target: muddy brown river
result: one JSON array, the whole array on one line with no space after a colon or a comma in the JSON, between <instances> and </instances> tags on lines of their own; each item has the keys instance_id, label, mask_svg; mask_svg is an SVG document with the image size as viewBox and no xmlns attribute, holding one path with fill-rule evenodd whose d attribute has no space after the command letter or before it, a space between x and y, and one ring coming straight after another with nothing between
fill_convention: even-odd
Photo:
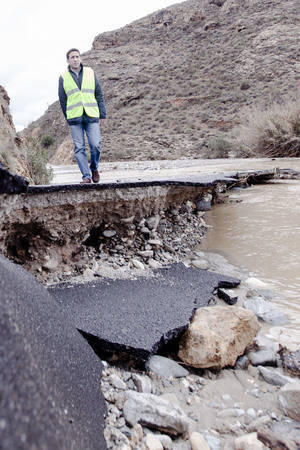
<instances>
[{"instance_id":1,"label":"muddy brown river","mask_svg":"<svg viewBox=\"0 0 300 450\"><path fill-rule=\"evenodd\" d=\"M284 326L270 328L269 334L283 343L290 343L293 348L300 346L300 180L285 180L234 191L230 195L232 203L217 205L206 216L207 223L211 226L201 247L206 251L218 253L225 257L231 263L248 271L250 275L263 281L277 294L273 302L287 313L290 322Z\"/></svg>"}]
</instances>

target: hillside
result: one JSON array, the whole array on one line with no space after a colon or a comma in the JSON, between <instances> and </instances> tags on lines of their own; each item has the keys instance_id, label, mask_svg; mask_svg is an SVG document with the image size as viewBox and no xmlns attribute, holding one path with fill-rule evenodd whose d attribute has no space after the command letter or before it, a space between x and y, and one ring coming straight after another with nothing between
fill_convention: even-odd
<instances>
[{"instance_id":1,"label":"hillside","mask_svg":"<svg viewBox=\"0 0 300 450\"><path fill-rule=\"evenodd\" d=\"M240 120L250 106L254 105L264 107L287 96L295 96L300 77L299 53L300 29L299 0L217 0L190 0L159 11L118 30L100 34L94 40L91 50L82 55L84 63L94 68L101 82L107 103L108 119L103 130L103 148L102 159L112 161L117 160L162 159L186 157L211 157L222 156L223 139ZM68 129L57 102L50 106L44 115L25 130L25 134L41 138L48 133L54 137L54 144L51 150L52 162L59 164L72 162L73 148Z\"/></svg>"},{"instance_id":2,"label":"hillside","mask_svg":"<svg viewBox=\"0 0 300 450\"><path fill-rule=\"evenodd\" d=\"M10 111L10 99L4 87L0 85L0 165L8 169L12 172L26 177L31 180L29 175L24 157L24 152L22 149L22 140L17 135Z\"/></svg>"}]
</instances>

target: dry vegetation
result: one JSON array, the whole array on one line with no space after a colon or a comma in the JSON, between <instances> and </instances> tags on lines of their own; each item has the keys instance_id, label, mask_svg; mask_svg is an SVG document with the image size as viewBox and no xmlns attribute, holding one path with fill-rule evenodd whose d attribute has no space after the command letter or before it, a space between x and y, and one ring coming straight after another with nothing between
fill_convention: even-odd
<instances>
[{"instance_id":1,"label":"dry vegetation","mask_svg":"<svg viewBox=\"0 0 300 450\"><path fill-rule=\"evenodd\" d=\"M275 104L266 110L253 109L246 118L243 124L234 131L236 137L236 141L235 145L239 156L246 157L255 157L259 156L268 157L300 157L300 102L299 101L291 101L280 104Z\"/></svg>"}]
</instances>

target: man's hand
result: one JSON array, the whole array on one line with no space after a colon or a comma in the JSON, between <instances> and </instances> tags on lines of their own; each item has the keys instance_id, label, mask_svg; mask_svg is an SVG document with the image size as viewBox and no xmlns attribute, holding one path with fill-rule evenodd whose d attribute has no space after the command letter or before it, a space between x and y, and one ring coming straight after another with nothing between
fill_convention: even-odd
<instances>
[{"instance_id":1,"label":"man's hand","mask_svg":"<svg viewBox=\"0 0 300 450\"><path fill-rule=\"evenodd\" d=\"M100 119L100 126L103 126L105 124L105 120L107 119Z\"/></svg>"}]
</instances>

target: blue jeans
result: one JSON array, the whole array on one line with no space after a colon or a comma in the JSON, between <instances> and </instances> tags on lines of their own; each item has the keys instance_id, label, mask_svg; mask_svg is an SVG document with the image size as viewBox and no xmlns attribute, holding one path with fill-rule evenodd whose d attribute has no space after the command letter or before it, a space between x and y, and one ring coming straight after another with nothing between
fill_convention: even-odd
<instances>
[{"instance_id":1,"label":"blue jeans","mask_svg":"<svg viewBox=\"0 0 300 450\"><path fill-rule=\"evenodd\" d=\"M89 122L84 120L82 122L75 125L70 125L70 131L73 139L74 145L74 151L76 160L80 170L82 174L82 178L91 178L91 171L95 171L98 170L98 165L100 157L101 145L101 135L100 131L99 122ZM90 149L90 165L89 165L85 146L84 131L85 131Z\"/></svg>"}]
</instances>

